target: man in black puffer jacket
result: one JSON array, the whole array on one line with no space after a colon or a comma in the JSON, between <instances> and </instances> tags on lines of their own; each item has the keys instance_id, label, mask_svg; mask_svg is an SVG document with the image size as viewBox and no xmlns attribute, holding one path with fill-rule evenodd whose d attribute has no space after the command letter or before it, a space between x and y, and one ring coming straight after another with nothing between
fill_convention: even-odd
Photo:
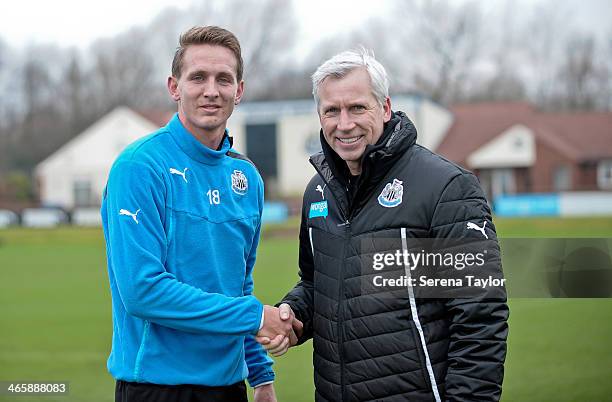
<instances>
[{"instance_id":1,"label":"man in black puffer jacket","mask_svg":"<svg viewBox=\"0 0 612 402\"><path fill-rule=\"evenodd\" d=\"M406 253L408 241L415 239L487 239L494 243L488 254L489 271L501 278L500 254L490 210L476 177L471 173L416 144L416 128L403 112L392 112L385 69L369 53L363 51L341 53L321 65L313 76L313 91L322 127L321 134L322 152L310 157L317 173L305 190L300 231L299 274L301 279L280 304L283 318L303 321L304 327L299 343L313 337L316 401L496 401L500 398L506 347L508 311L504 287L483 287L465 297L418 297L411 283L391 292L366 292L364 285L372 274L365 262L383 239L396 239ZM280 336L272 340L259 339L270 353L280 355L287 351L289 341Z\"/></svg>"}]
</instances>

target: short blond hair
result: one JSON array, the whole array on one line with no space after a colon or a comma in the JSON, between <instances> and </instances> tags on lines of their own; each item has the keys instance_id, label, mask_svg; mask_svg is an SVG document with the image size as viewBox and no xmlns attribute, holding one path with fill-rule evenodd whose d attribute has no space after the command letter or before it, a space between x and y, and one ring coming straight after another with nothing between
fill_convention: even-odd
<instances>
[{"instance_id":1,"label":"short blond hair","mask_svg":"<svg viewBox=\"0 0 612 402\"><path fill-rule=\"evenodd\" d=\"M241 54L241 49L240 44L236 36L231 32L217 26L196 26L191 28L182 34L179 39L179 45L176 50L172 64L172 76L178 79L181 75L182 71L184 54L190 45L206 44L222 46L227 48L235 55L237 62L237 81L241 82L243 74L243 60Z\"/></svg>"}]
</instances>

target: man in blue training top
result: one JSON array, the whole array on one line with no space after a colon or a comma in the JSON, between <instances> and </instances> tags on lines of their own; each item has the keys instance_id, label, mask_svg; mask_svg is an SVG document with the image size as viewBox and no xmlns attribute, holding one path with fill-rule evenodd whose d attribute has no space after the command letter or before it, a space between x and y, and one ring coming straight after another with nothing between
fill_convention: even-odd
<instances>
[{"instance_id":1,"label":"man in blue training top","mask_svg":"<svg viewBox=\"0 0 612 402\"><path fill-rule=\"evenodd\" d=\"M255 402L276 401L271 360L254 336L295 338L292 327L301 323L280 320L279 309L261 304L253 295L252 274L260 232L263 203L263 182L252 162L231 149L232 141L226 129L227 120L240 100L244 90L243 67L239 42L232 33L219 27L193 27L181 36L167 84L170 95L178 104L178 112L166 126L128 146L116 160L110 172L101 210L106 243L113 312L113 337L108 369L116 380L116 401L247 401L245 377L254 389Z\"/></svg>"}]
</instances>

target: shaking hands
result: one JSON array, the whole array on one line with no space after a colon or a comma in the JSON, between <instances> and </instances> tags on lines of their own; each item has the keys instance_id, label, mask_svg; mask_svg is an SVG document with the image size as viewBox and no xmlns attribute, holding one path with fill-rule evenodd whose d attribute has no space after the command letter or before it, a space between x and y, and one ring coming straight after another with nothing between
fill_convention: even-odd
<instances>
[{"instance_id":1,"label":"shaking hands","mask_svg":"<svg viewBox=\"0 0 612 402\"><path fill-rule=\"evenodd\" d=\"M257 335L256 339L268 352L274 356L280 356L287 352L289 347L296 345L299 337L302 335L303 325L301 321L296 318L294 313L288 304L284 303L277 308L266 305L264 307L264 323Z\"/></svg>"}]
</instances>

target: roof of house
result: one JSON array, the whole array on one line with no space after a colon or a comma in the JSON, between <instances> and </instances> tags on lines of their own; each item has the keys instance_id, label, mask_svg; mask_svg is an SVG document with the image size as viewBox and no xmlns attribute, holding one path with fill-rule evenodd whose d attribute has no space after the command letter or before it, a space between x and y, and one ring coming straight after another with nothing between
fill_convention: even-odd
<instances>
[{"instance_id":1,"label":"roof of house","mask_svg":"<svg viewBox=\"0 0 612 402\"><path fill-rule=\"evenodd\" d=\"M450 108L455 120L444 139L435 151L455 162L464 164L469 155L511 127L518 125L523 125L531 129L536 138L570 159L580 162L612 157L612 112L542 112L526 102L491 102L487 103L460 104Z\"/></svg>"},{"instance_id":2,"label":"roof of house","mask_svg":"<svg viewBox=\"0 0 612 402\"><path fill-rule=\"evenodd\" d=\"M105 163L107 158L114 160L118 153L117 147L121 148L140 137L155 130L156 123L148 117L144 116L140 113L136 113L131 109L124 106L119 106L96 121L81 133L74 137L57 150L42 161L36 166L35 171L39 174L50 167L69 161L86 159L90 163ZM90 149L96 149L95 153L89 153ZM76 155L70 158L66 155Z\"/></svg>"}]
</instances>

